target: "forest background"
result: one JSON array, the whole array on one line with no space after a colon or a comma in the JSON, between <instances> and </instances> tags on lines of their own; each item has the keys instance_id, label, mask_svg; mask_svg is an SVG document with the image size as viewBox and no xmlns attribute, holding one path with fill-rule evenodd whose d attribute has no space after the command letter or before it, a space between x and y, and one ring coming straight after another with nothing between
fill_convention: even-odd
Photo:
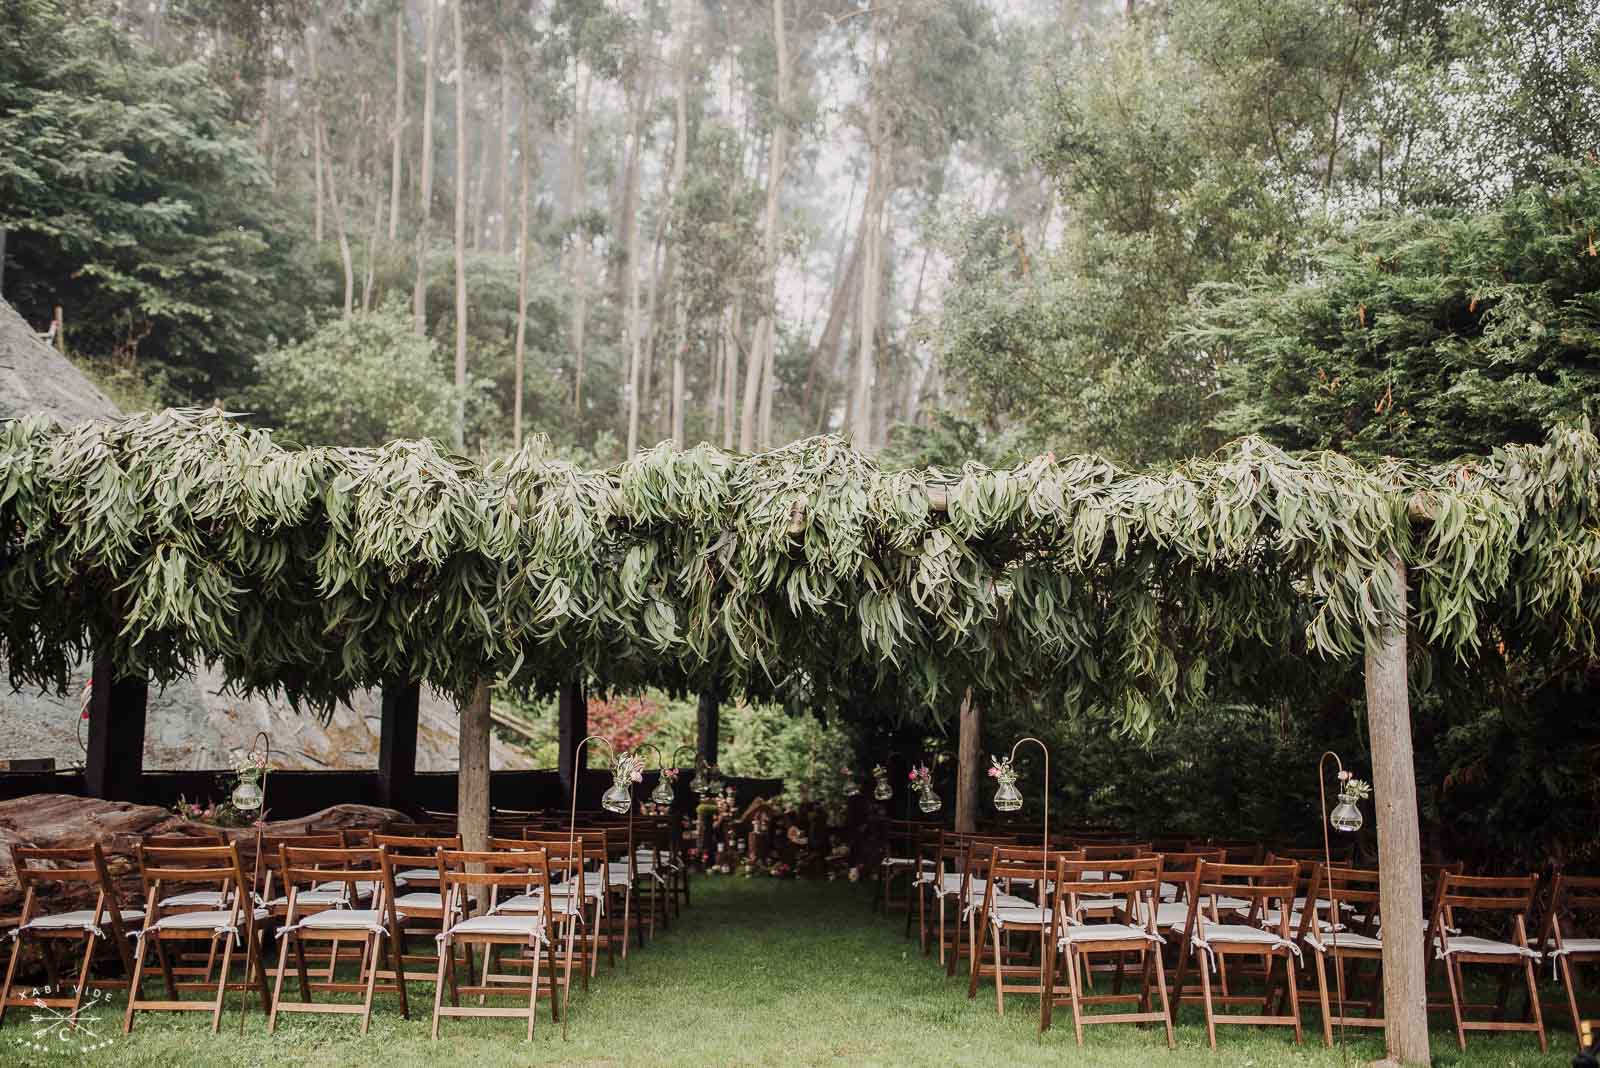
<instances>
[{"instance_id":1,"label":"forest background","mask_svg":"<svg viewBox=\"0 0 1600 1068\"><path fill-rule=\"evenodd\" d=\"M1449 462L1594 416L1600 401L1600 14L1585 0L875 0L343 0L12 0L0 7L0 293L42 331L62 309L61 346L126 409L220 404L304 444L373 445L393 437L434 436L476 457L543 435L560 454L604 467L660 440L750 450L841 431L887 466L1007 462L1039 453L1097 452L1132 466L1174 464L1250 432L1286 448ZM1506 669L1504 686L1464 703L1418 683L1418 762L1427 822L1515 854L1590 853L1600 810L1600 735L1592 716L1600 666L1577 662L1552 673ZM1328 694L1321 708L1197 707L1140 745L1085 715L1018 705L987 710L991 739L1042 723L1064 755L1063 801L1079 820L1288 832L1299 812L1253 793L1245 770L1361 748L1358 687ZM871 764L872 729L747 708L730 719L730 769L833 790L839 763ZM667 737L684 707L664 695L605 694L594 701ZM541 731L552 711L506 700ZM930 723L929 752L950 745Z\"/></svg>"}]
</instances>

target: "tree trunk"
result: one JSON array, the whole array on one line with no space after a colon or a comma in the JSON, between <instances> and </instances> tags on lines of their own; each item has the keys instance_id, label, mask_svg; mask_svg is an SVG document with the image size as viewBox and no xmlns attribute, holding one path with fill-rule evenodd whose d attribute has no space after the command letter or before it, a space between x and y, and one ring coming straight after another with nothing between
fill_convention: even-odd
<instances>
[{"instance_id":1,"label":"tree trunk","mask_svg":"<svg viewBox=\"0 0 1600 1068\"><path fill-rule=\"evenodd\" d=\"M737 397L737 375L739 360L738 336L740 320L742 316L742 299L736 301L725 326L724 337L726 356L723 371L723 406L724 414L723 447L731 451L734 446L734 414Z\"/></svg>"},{"instance_id":2,"label":"tree trunk","mask_svg":"<svg viewBox=\"0 0 1600 1068\"><path fill-rule=\"evenodd\" d=\"M313 135L314 193L314 241L319 247L324 239L324 188L321 109L318 94L317 28L313 25L307 28L306 44L313 101L312 113Z\"/></svg>"},{"instance_id":3,"label":"tree trunk","mask_svg":"<svg viewBox=\"0 0 1600 1068\"><path fill-rule=\"evenodd\" d=\"M672 394L670 400L671 438L676 449L684 446L684 392L685 382L683 362L687 345L687 304L683 272L681 268L681 250L674 233L674 257L679 267L675 268L674 335L671 365ZM689 84L690 43L694 32L694 5L686 4L680 17L682 28L677 60L678 88L675 112L675 140L669 199L674 211L686 166L688 147L687 97Z\"/></svg>"},{"instance_id":4,"label":"tree trunk","mask_svg":"<svg viewBox=\"0 0 1600 1068\"><path fill-rule=\"evenodd\" d=\"M397 241L401 194L402 151L403 146L405 90L405 64L404 31L406 14L403 6L396 16L395 25L395 108L392 138L388 240L392 243Z\"/></svg>"},{"instance_id":5,"label":"tree trunk","mask_svg":"<svg viewBox=\"0 0 1600 1068\"><path fill-rule=\"evenodd\" d=\"M327 166L327 190L333 211L344 279L343 317L347 319L353 314L354 290L354 277L352 256L332 163L333 153L327 143L326 131L318 108L316 119L318 144L327 150L317 153Z\"/></svg>"},{"instance_id":6,"label":"tree trunk","mask_svg":"<svg viewBox=\"0 0 1600 1068\"><path fill-rule=\"evenodd\" d=\"M982 770L982 745L981 710L969 686L964 694L960 708L958 747L958 766L955 827L957 832L974 833L977 828Z\"/></svg>"},{"instance_id":7,"label":"tree trunk","mask_svg":"<svg viewBox=\"0 0 1600 1068\"><path fill-rule=\"evenodd\" d=\"M762 382L757 435L762 449L770 448L772 444L771 418L775 384L777 296L777 240L779 200L785 170L788 132L789 62L783 0L773 0L774 33L777 65L777 93L779 116L773 132L769 167L767 213L764 249L770 302L763 344Z\"/></svg>"},{"instance_id":8,"label":"tree trunk","mask_svg":"<svg viewBox=\"0 0 1600 1068\"><path fill-rule=\"evenodd\" d=\"M1367 638L1365 672L1380 868L1384 874L1380 889L1380 910L1385 927L1397 932L1424 930L1421 876L1421 852L1407 677L1406 566L1392 550L1388 555L1390 574L1375 576L1374 581L1392 581L1402 615ZM1383 939L1383 982L1386 1050L1389 1060L1406 1065L1430 1065L1427 1011L1427 958L1422 938Z\"/></svg>"},{"instance_id":9,"label":"tree trunk","mask_svg":"<svg viewBox=\"0 0 1600 1068\"><path fill-rule=\"evenodd\" d=\"M874 15L871 37L871 59L866 87L867 101L867 136L869 159L868 186L863 217L864 243L859 342L851 401L851 432L855 449L866 449L872 445L872 379L875 363L881 271L880 263L882 218L884 138L878 87L880 16Z\"/></svg>"},{"instance_id":10,"label":"tree trunk","mask_svg":"<svg viewBox=\"0 0 1600 1068\"><path fill-rule=\"evenodd\" d=\"M638 450L641 382L644 340L644 325L640 302L639 235L640 159L642 152L643 115L649 111L653 98L653 77L647 77L646 85L636 95L635 106L631 109L630 145L623 190L626 251L625 272L630 353L628 399L627 456L632 458Z\"/></svg>"},{"instance_id":11,"label":"tree trunk","mask_svg":"<svg viewBox=\"0 0 1600 1068\"><path fill-rule=\"evenodd\" d=\"M495 201L495 249L502 254L508 251L510 232L509 220L511 131L513 126L509 121L511 102L510 54L506 40L503 36L500 40L500 71L499 140L497 156L497 177Z\"/></svg>"},{"instance_id":12,"label":"tree trunk","mask_svg":"<svg viewBox=\"0 0 1600 1068\"><path fill-rule=\"evenodd\" d=\"M453 0L452 15L455 38L456 158L455 205L455 291L456 333L454 379L456 388L454 422L454 442L457 449L464 448L467 338L467 300L465 270L466 232L466 120L465 47L462 23L461 0Z\"/></svg>"},{"instance_id":13,"label":"tree trunk","mask_svg":"<svg viewBox=\"0 0 1600 1068\"><path fill-rule=\"evenodd\" d=\"M491 723L489 687L487 679L479 678L470 701L460 711L458 747L458 830L463 840L463 847L471 852L487 850L490 815L490 727Z\"/></svg>"},{"instance_id":14,"label":"tree trunk","mask_svg":"<svg viewBox=\"0 0 1600 1068\"><path fill-rule=\"evenodd\" d=\"M581 417L582 395L585 373L585 360L587 285L585 270L587 239L580 224L575 226L574 235L573 268L575 297L573 304L571 332L575 364L573 404L575 414ZM583 201L586 116L589 89L593 78L584 79L582 63L575 64L577 106L574 114L572 140L572 174L570 200L570 215L576 225Z\"/></svg>"},{"instance_id":15,"label":"tree trunk","mask_svg":"<svg viewBox=\"0 0 1600 1068\"><path fill-rule=\"evenodd\" d=\"M514 356L513 439L514 448L520 449L522 443L529 263L530 161L530 141L528 121L529 98L524 84L519 115L519 166L520 178L519 201L519 231L517 245L518 269L518 312Z\"/></svg>"},{"instance_id":16,"label":"tree trunk","mask_svg":"<svg viewBox=\"0 0 1600 1068\"><path fill-rule=\"evenodd\" d=\"M413 317L416 334L426 334L426 269L433 189L433 119L435 107L437 44L437 4L425 1L425 47L424 51L425 77L423 112L421 128L422 156L419 196L419 223L417 237L417 271L413 297Z\"/></svg>"},{"instance_id":17,"label":"tree trunk","mask_svg":"<svg viewBox=\"0 0 1600 1068\"><path fill-rule=\"evenodd\" d=\"M383 223L384 198L380 194L378 186L380 168L378 155L381 149L381 142L375 124L373 142L374 152L370 195L373 205L372 223L366 253L366 271L363 285L361 306L363 311L369 311L374 300L377 274L376 250Z\"/></svg>"}]
</instances>

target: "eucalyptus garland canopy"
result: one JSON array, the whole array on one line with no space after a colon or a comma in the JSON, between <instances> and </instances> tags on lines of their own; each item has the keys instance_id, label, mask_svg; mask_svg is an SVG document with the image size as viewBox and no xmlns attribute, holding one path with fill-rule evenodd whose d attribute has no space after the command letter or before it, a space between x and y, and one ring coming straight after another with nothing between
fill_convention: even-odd
<instances>
[{"instance_id":1,"label":"eucalyptus garland canopy","mask_svg":"<svg viewBox=\"0 0 1600 1068\"><path fill-rule=\"evenodd\" d=\"M1253 438L1167 471L1131 474L1095 457L1039 457L1017 467L885 471L838 437L814 438L756 456L658 447L607 471L586 471L554 457L541 441L482 466L424 441L395 441L379 449L293 448L217 412L175 411L64 428L41 418L0 423L0 647L14 684L60 688L89 648L110 649L121 671L167 682L200 661L217 661L240 688L283 688L291 698L324 707L356 688L413 677L462 699L485 673L541 689L568 677L836 697L848 686L901 695L906 708L948 709L966 687L1118 709L1129 729L1148 732L1156 716L1313 657L1349 661L1373 629L1400 616L1388 583L1372 581L1392 551L1411 567L1411 628L1430 654L1466 660L1485 647L1582 656L1593 653L1600 568L1600 445L1587 429L1558 430L1540 447L1505 447L1486 460L1443 467L1361 466L1334 454L1295 458Z\"/></svg>"}]
</instances>

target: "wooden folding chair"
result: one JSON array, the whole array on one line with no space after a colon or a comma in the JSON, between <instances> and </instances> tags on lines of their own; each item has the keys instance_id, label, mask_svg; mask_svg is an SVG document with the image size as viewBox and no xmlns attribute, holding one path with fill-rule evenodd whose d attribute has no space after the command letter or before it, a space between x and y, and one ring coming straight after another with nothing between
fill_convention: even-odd
<instances>
[{"instance_id":1,"label":"wooden folding chair","mask_svg":"<svg viewBox=\"0 0 1600 1068\"><path fill-rule=\"evenodd\" d=\"M267 1012L272 1007L264 970L260 965L262 922L269 917L265 909L257 909L249 897L249 882L245 879L236 843L223 846L173 848L136 846L137 857L146 891L145 922L136 941L134 970L130 985L124 1024L124 1033L131 1032L138 1011L212 1011L212 1033L218 1032L228 989L248 989L254 979ZM180 988L206 988L212 982L177 983L168 947L205 943L214 958L219 940L223 946L220 967L212 970L216 995L210 1004L179 999ZM213 910L163 906L164 889L175 885L212 885L224 907ZM147 952L153 944L163 975L167 999L144 999L142 985ZM229 979L235 946L242 944L244 951L244 981L235 983Z\"/></svg>"},{"instance_id":2,"label":"wooden folding chair","mask_svg":"<svg viewBox=\"0 0 1600 1068\"><path fill-rule=\"evenodd\" d=\"M1579 931L1596 929L1594 923L1584 924L1582 918L1600 915L1600 877L1585 877L1556 874L1552 887L1548 908L1537 948L1553 960L1566 994L1566 1005L1581 1049L1584 1044L1583 1037L1586 1026L1590 1028L1600 1020L1584 1018L1580 1010L1580 966L1600 963L1600 938L1585 936Z\"/></svg>"},{"instance_id":3,"label":"wooden folding chair","mask_svg":"<svg viewBox=\"0 0 1600 1068\"><path fill-rule=\"evenodd\" d=\"M994 978L998 1013L1003 1017L1008 975L1026 983L1011 985L1011 994L1043 993L1047 982L1045 941L1050 931L1050 910L1042 886L1047 882L1047 870L1052 875L1054 855L1043 850L971 844L965 869L972 892L978 899L967 904L970 954L968 997L975 998L981 978ZM1039 892L1040 901L1026 899L1008 892L1012 881L1022 882ZM1025 949L1019 952L1013 943L1018 935L1039 945L1036 959ZM1018 965L1008 962L1022 955L1030 962Z\"/></svg>"},{"instance_id":4,"label":"wooden folding chair","mask_svg":"<svg viewBox=\"0 0 1600 1068\"><path fill-rule=\"evenodd\" d=\"M585 932L578 940L581 967L580 978L586 991L591 977L596 973L600 951L604 947L609 967L614 967L618 942L626 959L628 931L627 923L631 913L631 890L623 888L621 908L625 915L622 924L618 926L610 879L610 854L605 831L589 828L570 840L567 831L525 831L524 847L545 849L552 885L552 893L559 902L570 897L572 905Z\"/></svg>"},{"instance_id":5,"label":"wooden folding chair","mask_svg":"<svg viewBox=\"0 0 1600 1068\"><path fill-rule=\"evenodd\" d=\"M1297 1044L1303 1040L1295 963L1301 951L1291 936L1290 921L1295 890L1296 865L1244 865L1200 863L1175 984L1181 993L1185 971L1192 960L1200 971L1209 1045L1216 1049L1215 1030L1218 1024L1276 1025L1293 1027ZM1224 967L1229 956L1260 960L1263 991L1259 996L1234 993L1213 994L1209 966ZM1277 992L1274 985L1274 965L1284 960L1289 1014L1270 1012ZM1243 922L1220 922L1202 913L1202 902L1209 898L1213 903L1226 901L1227 919ZM1217 1012L1217 1005L1256 1004L1260 1011L1249 1015ZM1270 929L1260 923L1263 913L1275 906L1278 910L1278 924Z\"/></svg>"},{"instance_id":6,"label":"wooden folding chair","mask_svg":"<svg viewBox=\"0 0 1600 1068\"><path fill-rule=\"evenodd\" d=\"M404 977L408 980L428 981L433 978L436 961L434 955L409 953L405 942L415 932L430 936L442 929L446 910L440 890L439 854L445 850L460 850L462 843L459 835L436 836L374 834L373 847L381 847L381 889L391 899L398 918L394 949L403 970L420 963L429 970L405 970ZM393 978L385 973L380 978Z\"/></svg>"},{"instance_id":7,"label":"wooden folding chair","mask_svg":"<svg viewBox=\"0 0 1600 1068\"><path fill-rule=\"evenodd\" d=\"M564 952L559 962L554 949L562 938L552 906L546 851L539 849L517 851L464 852L447 850L441 855L442 889L447 907L435 985L432 1039L438 1041L440 1019L445 1016L519 1018L527 1020L526 1040L533 1040L538 997L542 990L549 990L553 1020L564 1017L571 978L575 921L564 924ZM515 947L531 964L526 1008L484 1005L482 998L504 998L515 989L507 985L514 977L503 975L471 985L458 984L453 964L455 944L482 947L488 959L497 947ZM467 891L480 888L488 892L488 909L481 915L467 916ZM525 906L514 910L504 909L498 895L504 889ZM478 996L479 1005L461 1006L461 995ZM443 1004L446 986L450 991L450 1005ZM561 976L556 974L557 963L565 965Z\"/></svg>"},{"instance_id":8,"label":"wooden folding chair","mask_svg":"<svg viewBox=\"0 0 1600 1068\"><path fill-rule=\"evenodd\" d=\"M1548 1050L1533 964L1542 955L1528 944L1525 920L1537 888L1538 877L1475 877L1446 872L1440 875L1438 894L1430 923L1429 944L1444 964L1459 1049L1465 1051L1467 1031L1506 1032L1532 1032L1537 1035L1542 1053ZM1503 971L1497 999L1493 1006L1466 1002L1462 964L1501 967ZM1523 972L1531 1021L1506 1019L1506 1005L1512 976L1519 965ZM1485 915L1509 920L1510 939L1498 939L1461 934L1464 922ZM1488 1020L1469 1019L1470 1012L1492 1010L1495 1018Z\"/></svg>"},{"instance_id":9,"label":"wooden folding chair","mask_svg":"<svg viewBox=\"0 0 1600 1068\"><path fill-rule=\"evenodd\" d=\"M75 1027L86 995L95 987L122 988L134 971L127 930L141 928L146 914L138 909L123 909L98 842L87 847L37 848L15 845L10 850L18 884L24 895L18 925L12 933L15 943L0 991L0 1026L8 1007L68 1008L71 1025ZM51 883L92 885L96 891L94 907L47 914L39 910L38 889ZM38 951L51 991L43 996L13 994L20 963L30 945ZM123 963L123 981L92 981L91 974L96 948L108 940ZM80 954L68 975L70 986L65 983L57 950L73 948Z\"/></svg>"},{"instance_id":10,"label":"wooden folding chair","mask_svg":"<svg viewBox=\"0 0 1600 1068\"><path fill-rule=\"evenodd\" d=\"M410 1017L397 947L398 917L388 893L378 892L373 901L363 902L361 893L382 870L383 849L294 847L283 843L280 847L279 869L289 895L285 922L277 931L280 943L268 1032L275 1032L279 1012L360 1014L362 1035L367 1034L382 956L386 946L394 968L384 987L397 993L402 1017ZM306 943L330 943L329 958L336 966L340 940L348 941L354 933L361 941L361 982L341 982L334 976L313 984L307 974ZM291 946L295 953L301 1001L287 1004L281 994ZM312 990L365 994L362 1003L312 1002ZM330 887L335 887L336 899L329 900ZM371 909L350 906L371 903Z\"/></svg>"},{"instance_id":11,"label":"wooden folding chair","mask_svg":"<svg viewBox=\"0 0 1600 1068\"><path fill-rule=\"evenodd\" d=\"M341 833L270 836L258 833L255 840L256 858L253 874L254 893L259 906L267 910L271 922L282 923L288 915L289 899L280 870L282 846L331 849L338 849L347 845ZM320 903L335 904L344 902L344 887L330 886L306 891L302 899L305 904ZM326 962L330 980L334 966L334 957L330 954ZM375 871L372 877L374 887L379 876Z\"/></svg>"},{"instance_id":12,"label":"wooden folding chair","mask_svg":"<svg viewBox=\"0 0 1600 1068\"><path fill-rule=\"evenodd\" d=\"M1343 923L1306 933L1301 940L1314 954L1318 996L1325 1045L1331 1047L1334 1027L1382 1028L1385 1018L1375 1010L1381 996L1382 951L1379 904L1380 875L1374 870L1335 867L1327 870L1323 888L1330 903L1332 916L1360 917L1361 930L1346 928ZM1358 970L1366 961L1378 964L1371 996L1355 1003L1351 997L1356 979L1345 966L1352 965ZM1334 998L1330 1002L1327 964L1331 961L1335 971ZM1352 1016L1347 1007L1353 1003L1361 1004L1366 1013L1361 1016Z\"/></svg>"},{"instance_id":13,"label":"wooden folding chair","mask_svg":"<svg viewBox=\"0 0 1600 1068\"><path fill-rule=\"evenodd\" d=\"M1067 1002L1072 1009L1077 1045L1083 1046L1083 1026L1094 1024L1162 1022L1170 1049L1175 1045L1157 915L1161 877L1161 858L1149 856L1118 860L1076 861L1062 857L1056 861L1045 949L1048 989L1041 998L1040 1031L1050 1028L1053 1005L1061 1003L1061 973L1065 971ZM1112 955L1117 971L1117 982L1111 993L1089 995L1080 988L1080 973L1087 977L1091 956ZM1140 990L1136 993L1121 992L1122 970L1129 955L1137 953L1140 966ZM1117 1005L1135 1003L1133 1011L1089 1014L1083 1010L1090 1005ZM1161 1010L1152 1008L1151 983L1160 993ZM1108 893L1115 905L1108 912L1103 904ZM1096 906L1086 913L1081 905L1086 898ZM1103 917L1102 922L1090 922L1094 916Z\"/></svg>"}]
</instances>

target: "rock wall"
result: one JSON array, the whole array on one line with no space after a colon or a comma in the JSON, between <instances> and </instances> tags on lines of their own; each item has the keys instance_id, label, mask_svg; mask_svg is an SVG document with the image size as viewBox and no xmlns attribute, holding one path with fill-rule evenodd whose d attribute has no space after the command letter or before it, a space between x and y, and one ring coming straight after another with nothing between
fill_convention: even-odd
<instances>
[{"instance_id":1,"label":"rock wall","mask_svg":"<svg viewBox=\"0 0 1600 1068\"><path fill-rule=\"evenodd\" d=\"M13 917L20 913L23 895L17 880L10 848L17 844L44 847L80 846L99 841L125 908L136 907L143 898L133 846L141 837L153 834L187 834L216 829L182 820L165 808L57 794L42 794L0 803L0 917ZM374 827L409 822L407 817L395 810L363 805L337 805L301 819L268 822L264 828L266 834L297 834L315 830ZM94 889L75 884L53 884L41 903L50 912L93 907ZM253 861L255 829L247 828L226 831L227 836L240 842L241 853Z\"/></svg>"},{"instance_id":2,"label":"rock wall","mask_svg":"<svg viewBox=\"0 0 1600 1068\"><path fill-rule=\"evenodd\" d=\"M215 671L205 670L161 690L150 690L143 766L148 770L211 770L232 767L232 752L248 748L258 730L268 730L273 742L273 767L283 769L320 770L354 770L376 768L381 720L381 697L375 690L358 692L349 707L339 706L326 724L310 713L297 711L278 695L241 697L224 692L224 679ZM86 664L74 678L69 696L0 690L0 759L53 757L60 768L81 767L85 758L80 740L79 692L88 674ZM425 688L419 704L417 771L448 771L457 769L457 713L453 706ZM494 737L491 742L492 769L531 769L535 764L525 752Z\"/></svg>"}]
</instances>

